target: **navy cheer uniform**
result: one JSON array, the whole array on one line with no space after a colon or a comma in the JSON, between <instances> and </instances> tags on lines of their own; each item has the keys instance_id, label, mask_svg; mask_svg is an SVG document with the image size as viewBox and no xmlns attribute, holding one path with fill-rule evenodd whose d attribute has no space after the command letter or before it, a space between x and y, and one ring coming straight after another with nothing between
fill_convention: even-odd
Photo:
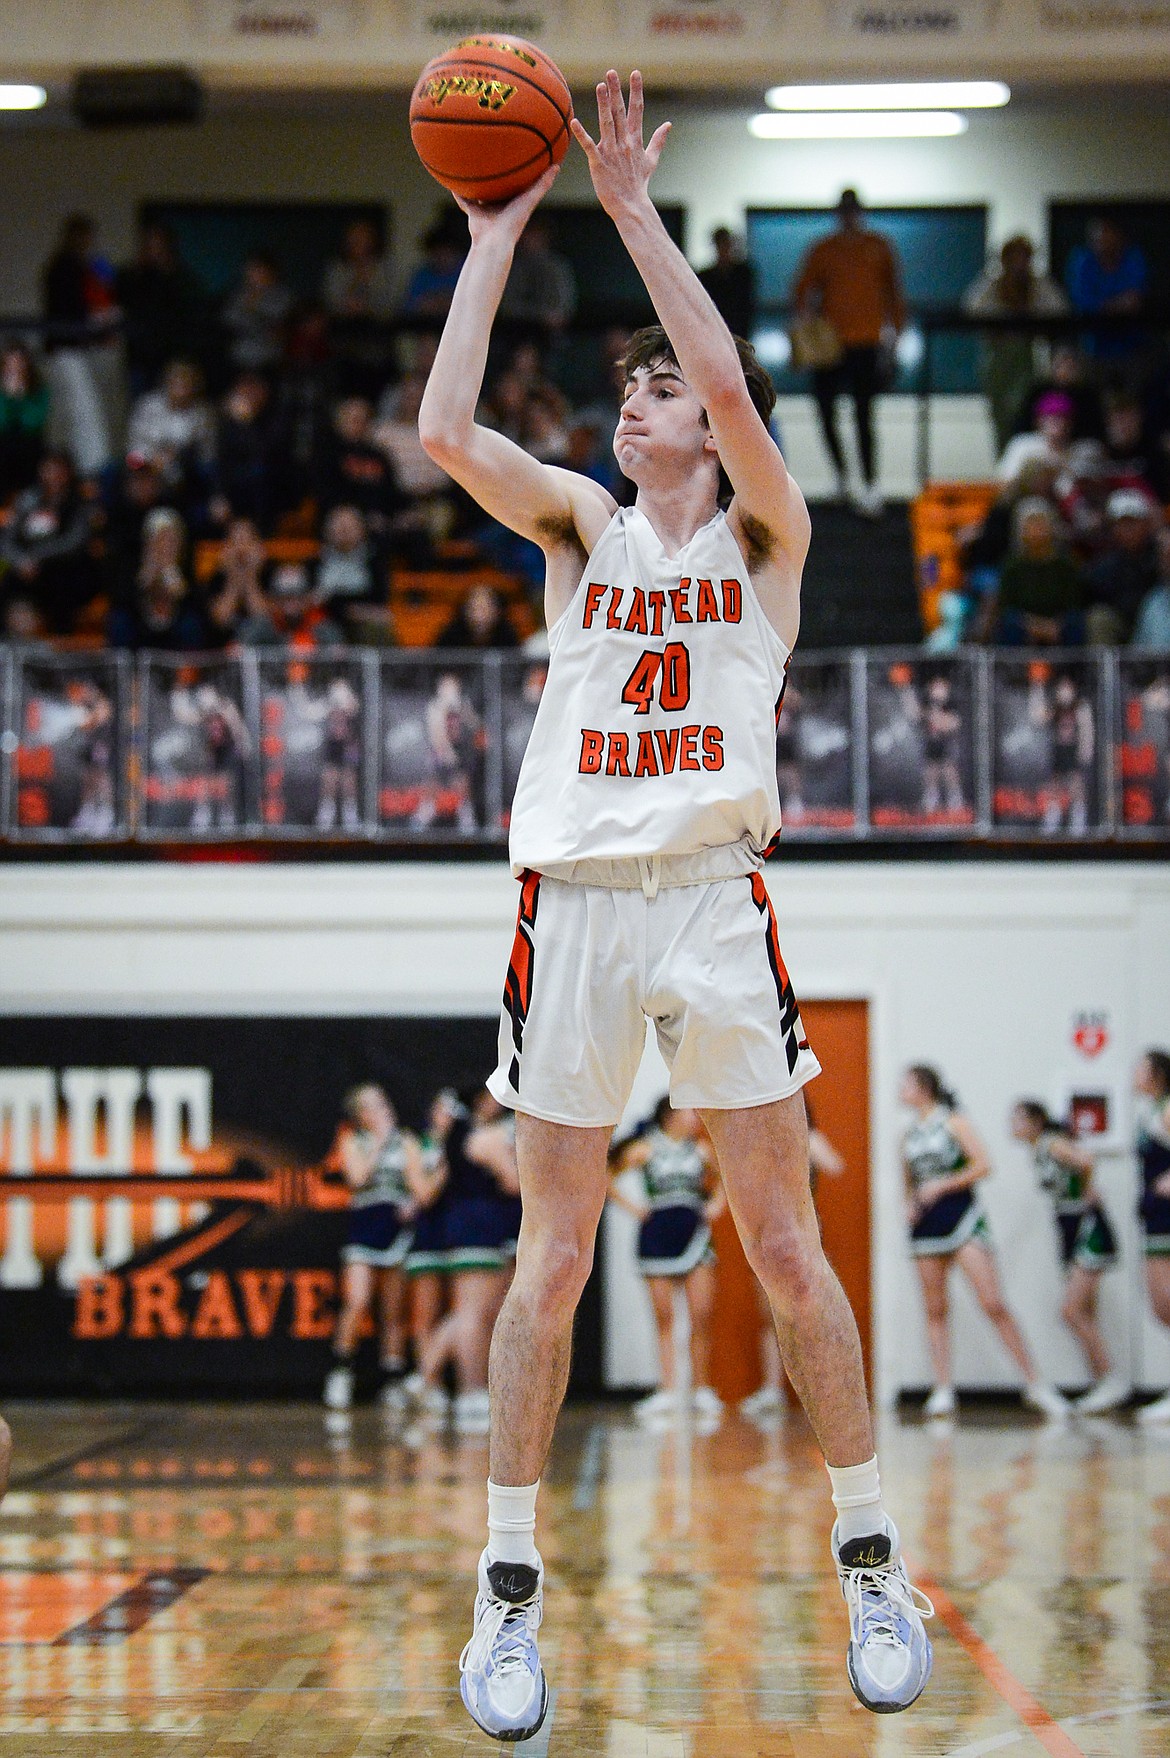
<instances>
[{"instance_id":1,"label":"navy cheer uniform","mask_svg":"<svg viewBox=\"0 0 1170 1758\"><path fill-rule=\"evenodd\" d=\"M1033 1145L1034 1163L1040 1185L1052 1199L1059 1237L1062 1265L1066 1270L1074 1265L1100 1272L1117 1262L1117 1242L1108 1216L1101 1203L1084 1195L1091 1179L1078 1168L1064 1164L1052 1154L1053 1144L1063 1138L1058 1131L1046 1130Z\"/></svg>"},{"instance_id":2,"label":"navy cheer uniform","mask_svg":"<svg viewBox=\"0 0 1170 1758\"><path fill-rule=\"evenodd\" d=\"M990 1244L990 1224L980 1199L972 1187L944 1194L920 1213L911 1230L911 1249L914 1256L953 1254L974 1238ZM966 1153L950 1127L948 1110L939 1104L925 1118L914 1120L903 1139L903 1155L915 1190L932 1179L953 1175L963 1170L968 1163Z\"/></svg>"},{"instance_id":3,"label":"navy cheer uniform","mask_svg":"<svg viewBox=\"0 0 1170 1758\"><path fill-rule=\"evenodd\" d=\"M432 1273L441 1273L445 1268L445 1236L448 1188L445 1182L433 1200L416 1214L411 1242L405 1262L407 1274L411 1276ZM424 1169L431 1175L444 1159L443 1143L424 1138L422 1149Z\"/></svg>"},{"instance_id":4,"label":"navy cheer uniform","mask_svg":"<svg viewBox=\"0 0 1170 1758\"><path fill-rule=\"evenodd\" d=\"M503 1192L490 1170L466 1155L467 1138L479 1127L471 1120L461 1119L452 1124L446 1139L446 1156L449 1172L446 1194L443 1265L447 1271L504 1269L515 1257L520 1217L520 1200Z\"/></svg>"},{"instance_id":5,"label":"navy cheer uniform","mask_svg":"<svg viewBox=\"0 0 1170 1758\"><path fill-rule=\"evenodd\" d=\"M403 1216L412 1199L405 1175L406 1157L405 1138L400 1130L391 1131L380 1149L369 1182L351 1192L349 1227L346 1242L342 1250L342 1262L360 1263L379 1268L392 1268L402 1263L410 1246L413 1231ZM368 1152L375 1140L368 1132L356 1131L357 1139Z\"/></svg>"},{"instance_id":6,"label":"navy cheer uniform","mask_svg":"<svg viewBox=\"0 0 1170 1758\"><path fill-rule=\"evenodd\" d=\"M1147 1255L1170 1255L1170 1197L1157 1194L1154 1188L1156 1182L1170 1171L1170 1124L1167 1120L1167 1107L1164 1100L1149 1108L1139 1123L1136 1144L1142 1183L1142 1191L1138 1210L1145 1234L1145 1250Z\"/></svg>"},{"instance_id":7,"label":"navy cheer uniform","mask_svg":"<svg viewBox=\"0 0 1170 1758\"><path fill-rule=\"evenodd\" d=\"M651 1211L639 1228L637 1264L644 1276L684 1277L704 1261L713 1261L710 1229L704 1215L706 1163L694 1141L674 1139L656 1128L646 1138L650 1154L641 1168Z\"/></svg>"}]
</instances>

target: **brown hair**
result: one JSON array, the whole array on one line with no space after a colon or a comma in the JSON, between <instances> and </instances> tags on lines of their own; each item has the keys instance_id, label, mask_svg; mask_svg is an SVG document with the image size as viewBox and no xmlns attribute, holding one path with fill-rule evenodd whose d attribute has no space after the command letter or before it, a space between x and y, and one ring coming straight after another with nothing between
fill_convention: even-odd
<instances>
[{"instance_id":1,"label":"brown hair","mask_svg":"<svg viewBox=\"0 0 1170 1758\"><path fill-rule=\"evenodd\" d=\"M932 1065L916 1064L909 1067L908 1072L926 1094L937 1104L941 1104L948 1110L957 1109L957 1100L955 1094L946 1087L939 1072Z\"/></svg>"},{"instance_id":2,"label":"brown hair","mask_svg":"<svg viewBox=\"0 0 1170 1758\"><path fill-rule=\"evenodd\" d=\"M677 355L665 329L654 323L635 332L622 359L618 362L624 381L628 382L639 368L649 368L667 361L679 368ZM769 374L758 358L751 343L737 336L733 338L750 399L767 428L776 400L776 391ZM732 499L733 487L720 461L718 496L719 503L724 506Z\"/></svg>"},{"instance_id":3,"label":"brown hair","mask_svg":"<svg viewBox=\"0 0 1170 1758\"><path fill-rule=\"evenodd\" d=\"M1170 1097L1170 1052L1160 1048L1150 1048L1145 1051L1144 1055L1156 1082L1160 1086L1162 1096Z\"/></svg>"}]
</instances>

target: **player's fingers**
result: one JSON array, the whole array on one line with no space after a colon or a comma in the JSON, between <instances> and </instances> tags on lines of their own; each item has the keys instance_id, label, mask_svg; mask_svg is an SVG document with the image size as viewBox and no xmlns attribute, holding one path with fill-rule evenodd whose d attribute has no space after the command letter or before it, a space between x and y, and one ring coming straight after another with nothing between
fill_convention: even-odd
<instances>
[{"instance_id":1,"label":"player's fingers","mask_svg":"<svg viewBox=\"0 0 1170 1758\"><path fill-rule=\"evenodd\" d=\"M599 133L597 147L603 152L615 145L615 126L611 95L608 83L603 81L597 86L598 116Z\"/></svg>"},{"instance_id":2,"label":"player's fingers","mask_svg":"<svg viewBox=\"0 0 1170 1758\"><path fill-rule=\"evenodd\" d=\"M673 125L668 121L660 125L656 130L646 148L646 156L652 170L656 167L667 138Z\"/></svg>"},{"instance_id":3,"label":"player's fingers","mask_svg":"<svg viewBox=\"0 0 1170 1758\"><path fill-rule=\"evenodd\" d=\"M580 122L575 116L570 119L570 129L574 138L590 158L596 155L597 145Z\"/></svg>"},{"instance_id":4,"label":"player's fingers","mask_svg":"<svg viewBox=\"0 0 1170 1758\"><path fill-rule=\"evenodd\" d=\"M627 114L629 134L640 141L642 136L644 105L644 96L642 76L639 70L635 69L630 73L628 107Z\"/></svg>"},{"instance_id":5,"label":"player's fingers","mask_svg":"<svg viewBox=\"0 0 1170 1758\"><path fill-rule=\"evenodd\" d=\"M615 128L615 133L623 133L626 125L626 112L621 77L615 69L609 69L606 75L606 81Z\"/></svg>"}]
</instances>

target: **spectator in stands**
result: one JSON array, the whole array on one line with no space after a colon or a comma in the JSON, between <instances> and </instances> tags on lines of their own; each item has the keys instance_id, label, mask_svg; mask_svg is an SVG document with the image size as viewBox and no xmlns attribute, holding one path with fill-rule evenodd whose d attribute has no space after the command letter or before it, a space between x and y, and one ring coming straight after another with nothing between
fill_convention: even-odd
<instances>
[{"instance_id":1,"label":"spectator in stands","mask_svg":"<svg viewBox=\"0 0 1170 1758\"><path fill-rule=\"evenodd\" d=\"M0 346L0 505L6 504L15 494L31 486L36 477L38 464L44 447L44 434L48 410L48 392L28 348L20 341L9 341Z\"/></svg>"},{"instance_id":2,"label":"spectator in stands","mask_svg":"<svg viewBox=\"0 0 1170 1758\"><path fill-rule=\"evenodd\" d=\"M569 408L567 399L543 371L537 351L529 345L523 345L515 351L509 364L498 376L484 401L483 416L485 421L544 463L561 463L567 457Z\"/></svg>"},{"instance_id":3,"label":"spectator in stands","mask_svg":"<svg viewBox=\"0 0 1170 1758\"><path fill-rule=\"evenodd\" d=\"M1129 237L1117 216L1104 214L1089 222L1086 244L1075 249L1070 255L1066 270L1066 284L1072 306L1077 314L1137 317L1145 308L1149 274L1145 254ZM1136 329L1127 333L1088 332L1083 346L1098 362L1118 369L1137 355L1144 343L1145 337Z\"/></svg>"},{"instance_id":4,"label":"spectator in stands","mask_svg":"<svg viewBox=\"0 0 1170 1758\"><path fill-rule=\"evenodd\" d=\"M986 600L982 633L1001 645L1080 645L1084 638L1085 583L1080 570L1065 548L1056 512L1048 501L1035 496L1020 500L1015 508L1013 548L1001 571L998 591Z\"/></svg>"},{"instance_id":5,"label":"spectator in stands","mask_svg":"<svg viewBox=\"0 0 1170 1758\"><path fill-rule=\"evenodd\" d=\"M1035 425L1032 431L1014 436L1005 447L996 467L996 478L1006 486L1017 484L1024 466L1040 460L1059 473L1068 463L1072 438L1074 408L1073 399L1063 392L1052 391L1038 400L1035 412Z\"/></svg>"},{"instance_id":6,"label":"spectator in stands","mask_svg":"<svg viewBox=\"0 0 1170 1758\"><path fill-rule=\"evenodd\" d=\"M5 588L30 602L50 633L70 634L79 611L95 596L100 581L90 551L93 528L93 505L84 498L71 459L64 452L46 451L40 460L33 485L18 495L0 540L0 563L5 567Z\"/></svg>"},{"instance_id":7,"label":"spectator in stands","mask_svg":"<svg viewBox=\"0 0 1170 1758\"><path fill-rule=\"evenodd\" d=\"M511 649L518 645L517 635L508 617L500 594L491 585L481 582L472 586L463 602L439 636L436 645L443 648Z\"/></svg>"},{"instance_id":8,"label":"spectator in stands","mask_svg":"<svg viewBox=\"0 0 1170 1758\"><path fill-rule=\"evenodd\" d=\"M128 607L135 597L145 521L154 508L170 503L170 497L157 466L146 459L131 458L124 469L107 511L104 531L105 567L108 588L114 606Z\"/></svg>"},{"instance_id":9,"label":"spectator in stands","mask_svg":"<svg viewBox=\"0 0 1170 1758\"><path fill-rule=\"evenodd\" d=\"M1133 646L1170 653L1170 528L1162 523L1157 532L1158 564L1158 578L1140 605L1132 637Z\"/></svg>"},{"instance_id":10,"label":"spectator in stands","mask_svg":"<svg viewBox=\"0 0 1170 1758\"><path fill-rule=\"evenodd\" d=\"M264 610L247 614L237 626L236 638L244 646L282 645L307 650L337 646L344 640L343 633L318 601L309 568L301 562L284 562L273 567Z\"/></svg>"},{"instance_id":11,"label":"spectator in stands","mask_svg":"<svg viewBox=\"0 0 1170 1758\"><path fill-rule=\"evenodd\" d=\"M1100 439L1104 431L1100 389L1088 379L1085 357L1076 343L1065 341L1053 345L1048 371L1032 384L1017 417L1016 432L1028 432L1036 427L1039 401L1050 392L1058 392L1068 397L1073 405L1072 440Z\"/></svg>"},{"instance_id":12,"label":"spectator in stands","mask_svg":"<svg viewBox=\"0 0 1170 1758\"><path fill-rule=\"evenodd\" d=\"M847 392L853 400L863 481L852 502L866 516L879 516L884 506L878 483L872 406L881 384L881 345L904 328L906 312L897 257L889 241L865 225L862 205L855 190L844 190L837 206L837 230L814 245L803 260L793 292L793 304L802 316L820 315L834 330L843 350L838 363L813 371L813 385L822 431L843 497L847 492L848 472L834 420L837 394Z\"/></svg>"},{"instance_id":13,"label":"spectator in stands","mask_svg":"<svg viewBox=\"0 0 1170 1758\"><path fill-rule=\"evenodd\" d=\"M68 451L81 475L95 476L109 465L114 452L114 432L117 414L115 391L121 356L113 337L119 318L112 272L96 251L96 229L90 216L76 212L65 219L57 246L42 272L42 310L49 329L46 339L50 407L49 426L55 441Z\"/></svg>"},{"instance_id":14,"label":"spectator in stands","mask_svg":"<svg viewBox=\"0 0 1170 1758\"><path fill-rule=\"evenodd\" d=\"M1035 272L1033 243L1021 233L1005 241L997 263L985 270L967 290L962 304L973 315L997 318L1054 316L1068 311L1068 303L1061 289L1048 276ZM1020 409L1036 376L1036 356L1042 340L1033 334L997 330L984 337L982 352L982 383L990 405L998 449L1002 451L1015 431Z\"/></svg>"},{"instance_id":15,"label":"spectator in stands","mask_svg":"<svg viewBox=\"0 0 1170 1758\"><path fill-rule=\"evenodd\" d=\"M721 225L711 233L711 242L715 253L713 262L699 272L698 278L734 335L750 340L755 314L755 272L738 239L727 226Z\"/></svg>"},{"instance_id":16,"label":"spectator in stands","mask_svg":"<svg viewBox=\"0 0 1170 1758\"><path fill-rule=\"evenodd\" d=\"M499 310L499 316L505 326L517 332L530 333L544 347L561 335L573 318L577 303L576 277L569 261L553 249L547 218L538 211L529 221L517 244Z\"/></svg>"},{"instance_id":17,"label":"spectator in stands","mask_svg":"<svg viewBox=\"0 0 1170 1758\"><path fill-rule=\"evenodd\" d=\"M144 520L142 551L132 601L112 608L109 623L110 644L135 650L198 651L209 646L209 629L190 588L185 569L186 527L180 515L170 507L155 507Z\"/></svg>"},{"instance_id":18,"label":"spectator in stands","mask_svg":"<svg viewBox=\"0 0 1170 1758\"><path fill-rule=\"evenodd\" d=\"M26 647L38 644L44 637L44 628L35 606L29 598L20 595L6 596L0 586L0 640L12 647Z\"/></svg>"},{"instance_id":19,"label":"spectator in stands","mask_svg":"<svg viewBox=\"0 0 1170 1758\"><path fill-rule=\"evenodd\" d=\"M158 467L166 484L187 500L195 487L204 488L215 453L215 425L212 411L203 394L203 376L198 366L186 359L174 359L167 365L159 388L144 393L132 407L127 442L128 454L148 459Z\"/></svg>"},{"instance_id":20,"label":"spectator in stands","mask_svg":"<svg viewBox=\"0 0 1170 1758\"><path fill-rule=\"evenodd\" d=\"M387 598L387 576L380 552L369 531L361 510L351 503L334 506L325 519L321 549L314 575L314 591L317 602L335 620L344 620L346 610L353 605L381 603Z\"/></svg>"},{"instance_id":21,"label":"spectator in stands","mask_svg":"<svg viewBox=\"0 0 1170 1758\"><path fill-rule=\"evenodd\" d=\"M277 383L272 422L280 437L284 489L282 504L288 508L299 506L312 495L317 462L330 437L333 409L337 399L338 371L328 313L322 305L308 304L295 308L289 322L284 365Z\"/></svg>"},{"instance_id":22,"label":"spectator in stands","mask_svg":"<svg viewBox=\"0 0 1170 1758\"><path fill-rule=\"evenodd\" d=\"M1138 487L1125 487L1112 491L1106 507L1110 545L1089 571L1087 585L1088 611L1086 620L1089 641L1101 645L1116 645L1130 640L1142 603L1159 581L1159 555L1156 535L1160 520L1157 504Z\"/></svg>"},{"instance_id":23,"label":"spectator in stands","mask_svg":"<svg viewBox=\"0 0 1170 1758\"><path fill-rule=\"evenodd\" d=\"M206 346L207 300L197 275L183 262L171 230L159 221L147 220L139 224L135 257L118 270L115 284L118 303L123 313L125 342L131 389L137 396L156 383L167 362Z\"/></svg>"},{"instance_id":24,"label":"spectator in stands","mask_svg":"<svg viewBox=\"0 0 1170 1758\"><path fill-rule=\"evenodd\" d=\"M255 251L246 258L239 286L228 296L221 313L221 321L228 337L228 356L234 371L269 373L278 365L283 351L285 326L292 306L292 294L282 281L276 261L267 252Z\"/></svg>"},{"instance_id":25,"label":"spectator in stands","mask_svg":"<svg viewBox=\"0 0 1170 1758\"><path fill-rule=\"evenodd\" d=\"M375 441L371 404L363 397L345 397L335 408L332 432L327 441L318 468L316 483L317 498L323 513L341 505L359 508L371 532L380 537L384 536L401 501L389 455Z\"/></svg>"},{"instance_id":26,"label":"spectator in stands","mask_svg":"<svg viewBox=\"0 0 1170 1758\"><path fill-rule=\"evenodd\" d=\"M457 230L451 219L445 217L431 226L420 241L424 261L415 269L408 283L403 304L403 315L409 318L433 319L441 326L449 311L460 268L468 246L466 227Z\"/></svg>"},{"instance_id":27,"label":"spectator in stands","mask_svg":"<svg viewBox=\"0 0 1170 1758\"><path fill-rule=\"evenodd\" d=\"M1124 387L1106 393L1104 400L1104 467L1111 491L1125 487L1137 488L1153 498L1165 498L1167 486L1166 476L1167 456L1147 433L1145 409L1141 398Z\"/></svg>"},{"instance_id":28,"label":"spectator in stands","mask_svg":"<svg viewBox=\"0 0 1170 1758\"><path fill-rule=\"evenodd\" d=\"M213 645L226 645L239 638L239 630L253 619L263 620L269 615L265 592L265 578L268 566L264 544L259 531L252 519L236 517L229 522L222 546L219 568L208 582L204 594L206 620Z\"/></svg>"},{"instance_id":29,"label":"spectator in stands","mask_svg":"<svg viewBox=\"0 0 1170 1758\"><path fill-rule=\"evenodd\" d=\"M393 522L394 549L418 567L434 563L436 545L452 534L459 520L460 492L450 477L427 456L418 437L418 413L426 380L425 372L414 371L384 394L371 436L390 460L402 505Z\"/></svg>"},{"instance_id":30,"label":"spectator in stands","mask_svg":"<svg viewBox=\"0 0 1170 1758\"><path fill-rule=\"evenodd\" d=\"M214 523L223 526L233 515L253 520L262 532L269 532L284 501L281 478L282 455L277 429L271 413L271 394L265 377L257 372L245 372L236 379L223 401L218 415L210 515Z\"/></svg>"},{"instance_id":31,"label":"spectator in stands","mask_svg":"<svg viewBox=\"0 0 1170 1758\"><path fill-rule=\"evenodd\" d=\"M322 289L322 302L332 321L333 336L340 369L345 388L374 396L386 378L392 352L389 322L393 313L393 288L390 263L376 225L367 219L356 219L346 228L340 256L327 264Z\"/></svg>"}]
</instances>

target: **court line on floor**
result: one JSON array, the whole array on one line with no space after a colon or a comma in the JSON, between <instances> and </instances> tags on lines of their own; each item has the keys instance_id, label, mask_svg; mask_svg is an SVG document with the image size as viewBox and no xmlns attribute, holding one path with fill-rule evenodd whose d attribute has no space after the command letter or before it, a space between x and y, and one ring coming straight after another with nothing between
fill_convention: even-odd
<instances>
[{"instance_id":1,"label":"court line on floor","mask_svg":"<svg viewBox=\"0 0 1170 1758\"><path fill-rule=\"evenodd\" d=\"M912 1578L929 1595L948 1630L966 1651L990 1685L1017 1715L1052 1758L1086 1758L1085 1754L966 1619L942 1586L925 1571L911 1569Z\"/></svg>"},{"instance_id":2,"label":"court line on floor","mask_svg":"<svg viewBox=\"0 0 1170 1758\"><path fill-rule=\"evenodd\" d=\"M1065 1718L1060 1725L1064 1728L1085 1726L1162 1709L1170 1709L1170 1698L1145 1700ZM1018 1743L1027 1736L1024 1730L1014 1729L1005 1733L992 1736L954 1750L946 1758L985 1758L985 1755L1000 1751Z\"/></svg>"},{"instance_id":3,"label":"court line on floor","mask_svg":"<svg viewBox=\"0 0 1170 1758\"><path fill-rule=\"evenodd\" d=\"M145 1439L162 1428L164 1420L161 1416L137 1422L42 1465L25 1471L13 1471L10 1487L14 1493L28 1490L103 1454Z\"/></svg>"},{"instance_id":4,"label":"court line on floor","mask_svg":"<svg viewBox=\"0 0 1170 1758\"><path fill-rule=\"evenodd\" d=\"M575 1511L589 1511L594 1507L602 1469L606 1429L602 1423L594 1423L589 1429L583 1448L577 1475L572 1505Z\"/></svg>"}]
</instances>

